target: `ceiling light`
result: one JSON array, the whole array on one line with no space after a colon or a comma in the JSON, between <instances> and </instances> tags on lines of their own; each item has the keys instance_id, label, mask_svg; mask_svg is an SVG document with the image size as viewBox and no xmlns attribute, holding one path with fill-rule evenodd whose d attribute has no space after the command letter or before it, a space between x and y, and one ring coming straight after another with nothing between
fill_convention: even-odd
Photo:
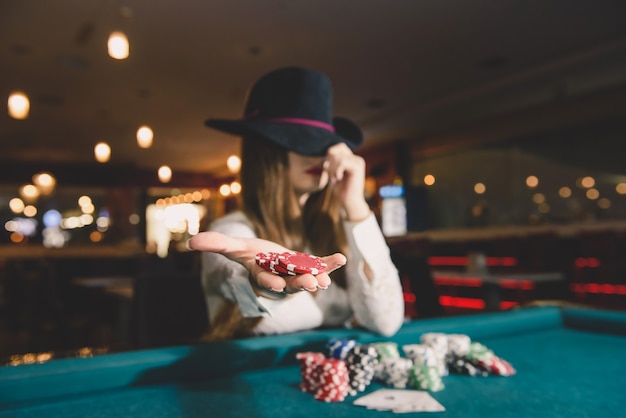
<instances>
[{"instance_id":1,"label":"ceiling light","mask_svg":"<svg viewBox=\"0 0 626 418\"><path fill-rule=\"evenodd\" d=\"M158 176L159 180L163 183L167 183L171 180L172 176L172 171L170 167L166 165L162 165L158 170Z\"/></svg>"},{"instance_id":2,"label":"ceiling light","mask_svg":"<svg viewBox=\"0 0 626 418\"><path fill-rule=\"evenodd\" d=\"M94 152L95 158L98 162L103 163L105 163L109 161L111 154L111 149L110 147L107 143L101 142L94 147Z\"/></svg>"},{"instance_id":3,"label":"ceiling light","mask_svg":"<svg viewBox=\"0 0 626 418\"><path fill-rule=\"evenodd\" d=\"M482 183L479 182L474 185L474 192L477 194L484 194L486 191L486 186Z\"/></svg>"},{"instance_id":4,"label":"ceiling light","mask_svg":"<svg viewBox=\"0 0 626 418\"><path fill-rule=\"evenodd\" d=\"M31 205L27 205L24 209L23 214L26 216L31 218L36 216L37 214L37 209L35 206Z\"/></svg>"},{"instance_id":5,"label":"ceiling light","mask_svg":"<svg viewBox=\"0 0 626 418\"><path fill-rule=\"evenodd\" d=\"M233 194L239 194L241 191L242 187L240 183L236 181L235 181L230 184L230 189Z\"/></svg>"},{"instance_id":6,"label":"ceiling light","mask_svg":"<svg viewBox=\"0 0 626 418\"><path fill-rule=\"evenodd\" d=\"M33 182L39 189L43 195L47 195L51 194L55 187L56 183L56 179L49 173L45 172L40 173L36 174L32 177Z\"/></svg>"},{"instance_id":7,"label":"ceiling light","mask_svg":"<svg viewBox=\"0 0 626 418\"><path fill-rule=\"evenodd\" d=\"M535 176L533 175L529 175L526 179L526 183L527 187L532 188L533 188L537 187L539 183L539 179Z\"/></svg>"},{"instance_id":8,"label":"ceiling light","mask_svg":"<svg viewBox=\"0 0 626 418\"><path fill-rule=\"evenodd\" d=\"M13 213L18 214L23 212L25 205L22 199L15 197L17 198L12 198L9 202L9 207Z\"/></svg>"},{"instance_id":9,"label":"ceiling light","mask_svg":"<svg viewBox=\"0 0 626 418\"><path fill-rule=\"evenodd\" d=\"M137 131L136 136L139 147L144 148L150 148L152 144L154 135L152 129L148 126L143 125Z\"/></svg>"},{"instance_id":10,"label":"ceiling light","mask_svg":"<svg viewBox=\"0 0 626 418\"><path fill-rule=\"evenodd\" d=\"M224 197L226 197L230 195L231 194L231 190L229 185L227 184L222 184L219 189L219 193Z\"/></svg>"},{"instance_id":11,"label":"ceiling light","mask_svg":"<svg viewBox=\"0 0 626 418\"><path fill-rule=\"evenodd\" d=\"M11 93L8 99L8 112L11 117L15 119L22 120L27 118L29 114L30 107L30 103L28 97L24 92L16 91Z\"/></svg>"},{"instance_id":12,"label":"ceiling light","mask_svg":"<svg viewBox=\"0 0 626 418\"><path fill-rule=\"evenodd\" d=\"M25 201L30 202L34 201L39 197L40 193L39 189L35 186L31 184L27 184L27 185L22 186L19 190L20 195Z\"/></svg>"},{"instance_id":13,"label":"ceiling light","mask_svg":"<svg viewBox=\"0 0 626 418\"><path fill-rule=\"evenodd\" d=\"M241 167L241 160L238 156L234 155L231 155L227 160L227 164L228 170L232 173L238 173Z\"/></svg>"},{"instance_id":14,"label":"ceiling light","mask_svg":"<svg viewBox=\"0 0 626 418\"><path fill-rule=\"evenodd\" d=\"M108 53L112 58L120 60L128 58L129 54L129 42L126 36L123 32L115 31L117 32L112 32L109 36L107 45L108 47Z\"/></svg>"},{"instance_id":15,"label":"ceiling light","mask_svg":"<svg viewBox=\"0 0 626 418\"><path fill-rule=\"evenodd\" d=\"M594 186L595 184L595 180L593 177L589 176L586 176L581 179L581 185L585 188L590 188Z\"/></svg>"}]
</instances>

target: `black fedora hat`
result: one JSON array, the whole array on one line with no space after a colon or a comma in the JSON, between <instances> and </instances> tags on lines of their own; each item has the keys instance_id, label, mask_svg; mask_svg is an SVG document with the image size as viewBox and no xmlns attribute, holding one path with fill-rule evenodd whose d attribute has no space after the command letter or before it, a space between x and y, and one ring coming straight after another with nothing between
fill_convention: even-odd
<instances>
[{"instance_id":1,"label":"black fedora hat","mask_svg":"<svg viewBox=\"0 0 626 418\"><path fill-rule=\"evenodd\" d=\"M241 136L256 135L276 143L294 152L304 155L324 155L329 146L342 142L354 149L362 144L363 136L360 128L353 122L345 117L332 117L333 91L329 78L322 73L299 67L287 67L270 72L259 79L252 87L249 93L243 117L238 119L208 119L204 124L218 130Z\"/></svg>"}]
</instances>

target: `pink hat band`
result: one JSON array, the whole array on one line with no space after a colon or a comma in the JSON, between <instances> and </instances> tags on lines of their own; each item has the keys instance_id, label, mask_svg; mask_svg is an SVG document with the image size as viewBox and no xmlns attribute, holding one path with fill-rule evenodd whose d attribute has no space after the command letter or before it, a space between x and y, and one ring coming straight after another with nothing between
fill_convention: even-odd
<instances>
[{"instance_id":1,"label":"pink hat band","mask_svg":"<svg viewBox=\"0 0 626 418\"><path fill-rule=\"evenodd\" d=\"M281 117L277 118L260 118L256 117L257 111L244 116L244 119L250 120L251 119L270 122L286 123L310 126L323 129L333 133L335 133L335 129L333 125L323 122L315 120L302 118Z\"/></svg>"}]
</instances>

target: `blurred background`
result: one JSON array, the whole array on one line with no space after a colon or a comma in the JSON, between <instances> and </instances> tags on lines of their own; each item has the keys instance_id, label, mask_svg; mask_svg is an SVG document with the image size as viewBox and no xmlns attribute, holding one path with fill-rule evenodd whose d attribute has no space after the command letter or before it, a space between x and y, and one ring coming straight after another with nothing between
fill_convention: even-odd
<instances>
[{"instance_id":1,"label":"blurred background","mask_svg":"<svg viewBox=\"0 0 626 418\"><path fill-rule=\"evenodd\" d=\"M0 92L8 106L0 114L0 357L3 363L33 362L66 352L81 355L195 341L207 324L200 291L198 254L185 251L184 242L218 216L238 208L239 139L204 127L207 117L237 118L241 115L248 87L263 74L281 66L300 65L327 73L335 87L335 114L353 118L364 130L366 141L358 153L367 160L368 174L365 193L382 226L403 279L407 319L510 309L549 301L626 309L626 92L626 4L621 0L522 1L518 0L332 0L210 0L206 1L140 0L4 0L0 5Z\"/></svg>"}]
</instances>

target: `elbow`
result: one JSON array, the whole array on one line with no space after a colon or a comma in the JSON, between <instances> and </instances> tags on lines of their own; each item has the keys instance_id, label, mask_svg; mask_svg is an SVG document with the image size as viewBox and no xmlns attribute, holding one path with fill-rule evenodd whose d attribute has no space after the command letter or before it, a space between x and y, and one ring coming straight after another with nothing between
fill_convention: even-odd
<instances>
[{"instance_id":1,"label":"elbow","mask_svg":"<svg viewBox=\"0 0 626 418\"><path fill-rule=\"evenodd\" d=\"M400 312L397 312L392 315L381 316L368 327L370 331L371 331L384 337L392 337L399 331L403 324L404 318L404 311Z\"/></svg>"},{"instance_id":2,"label":"elbow","mask_svg":"<svg viewBox=\"0 0 626 418\"><path fill-rule=\"evenodd\" d=\"M397 322L399 323L388 323L383 325L378 328L377 333L384 337L391 337L395 335L399 330L401 328L402 322Z\"/></svg>"}]
</instances>

